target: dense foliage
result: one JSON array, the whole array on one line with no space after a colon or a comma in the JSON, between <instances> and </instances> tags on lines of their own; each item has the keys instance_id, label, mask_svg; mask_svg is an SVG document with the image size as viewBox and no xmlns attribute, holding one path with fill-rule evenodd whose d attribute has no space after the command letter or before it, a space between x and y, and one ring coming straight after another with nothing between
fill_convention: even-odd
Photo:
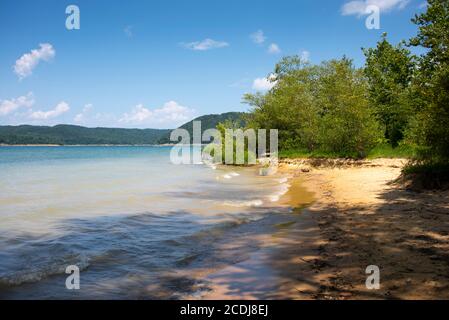
<instances>
[{"instance_id":1,"label":"dense foliage","mask_svg":"<svg viewBox=\"0 0 449 320\"><path fill-rule=\"evenodd\" d=\"M392 146L396 147L403 138L411 112L409 97L410 93L408 89L412 78L414 67L414 61L409 51L400 44L395 47L388 42L385 33L380 41L379 41L376 48L363 49L366 59L365 74L368 80L368 86L370 105L381 125L386 139Z\"/></svg>"},{"instance_id":2,"label":"dense foliage","mask_svg":"<svg viewBox=\"0 0 449 320\"><path fill-rule=\"evenodd\" d=\"M250 150L248 142L248 137L245 136L245 133L242 128L245 127L245 120L241 118L235 119L228 119L218 124L217 128L220 133L221 149L221 162L223 163L235 165L249 165L256 164L257 160L257 150ZM232 141L231 155L227 157L227 153L228 149L226 145L226 141L227 131L231 129L233 130L233 135L228 137L233 140ZM238 139L236 130L242 130L241 132L242 136L238 144L237 141ZM210 156L215 157L214 152L211 152L207 149L204 150L210 154ZM240 152L240 158L236 155ZM230 162L232 157L232 163ZM253 146L256 148L256 145ZM239 147L241 148L239 151Z\"/></svg>"},{"instance_id":3,"label":"dense foliage","mask_svg":"<svg viewBox=\"0 0 449 320\"><path fill-rule=\"evenodd\" d=\"M250 94L245 95L244 101L254 107L249 118L249 125L255 128L279 129L279 145L281 150L296 149L302 149L312 152L317 151L344 156L362 157L367 155L368 151L380 141L381 137L379 126L373 113L369 106L367 91L367 83L362 70L354 68L352 61L346 58L326 62L316 66L305 64L296 56L283 58L277 65L274 72L275 76L271 78L275 85L273 89L264 95L258 94L254 95Z\"/></svg>"},{"instance_id":4,"label":"dense foliage","mask_svg":"<svg viewBox=\"0 0 449 320\"><path fill-rule=\"evenodd\" d=\"M412 20L420 28L417 36L410 40L410 45L423 47L427 49L425 54L419 57L416 75L411 86L415 97L414 110L415 116L412 121L409 132L410 140L420 147L421 160L432 163L449 161L449 41L449 0L429 0L427 11Z\"/></svg>"},{"instance_id":5,"label":"dense foliage","mask_svg":"<svg viewBox=\"0 0 449 320\"><path fill-rule=\"evenodd\" d=\"M283 58L276 66L269 78L274 87L266 93L246 94L243 100L254 108L248 118L248 125L255 128L279 129L279 144L282 154L292 155L297 154L362 157L385 152L391 157L397 150L398 155L413 155L421 167L426 165L441 168L449 161L449 0L429 0L426 12L411 20L419 27L416 37L395 45L390 44L385 33L374 48L362 49L367 59L363 69L356 69L347 58L325 62L319 65L312 65L303 62L296 56ZM412 55L407 46L416 46L424 49L424 54L417 57Z\"/></svg>"}]
</instances>

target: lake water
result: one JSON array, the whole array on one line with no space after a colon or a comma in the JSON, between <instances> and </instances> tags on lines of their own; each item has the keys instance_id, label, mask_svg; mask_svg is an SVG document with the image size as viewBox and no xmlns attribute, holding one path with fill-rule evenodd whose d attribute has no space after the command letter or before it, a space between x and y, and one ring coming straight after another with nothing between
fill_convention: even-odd
<instances>
[{"instance_id":1,"label":"lake water","mask_svg":"<svg viewBox=\"0 0 449 320\"><path fill-rule=\"evenodd\" d=\"M244 233L249 234L262 226L267 216L273 214L272 206L287 189L285 177L276 175L267 177L259 176L255 168L213 167L204 164L190 165L175 165L170 162L170 147L0 147L0 298L36 298L41 299L58 298L80 298L95 299L114 298L133 299L180 298L192 288L194 280L184 275L240 261L252 248L250 243L243 247L226 248L224 244ZM65 270L68 265L77 265L81 271L81 290L67 290L65 284Z\"/></svg>"}]
</instances>

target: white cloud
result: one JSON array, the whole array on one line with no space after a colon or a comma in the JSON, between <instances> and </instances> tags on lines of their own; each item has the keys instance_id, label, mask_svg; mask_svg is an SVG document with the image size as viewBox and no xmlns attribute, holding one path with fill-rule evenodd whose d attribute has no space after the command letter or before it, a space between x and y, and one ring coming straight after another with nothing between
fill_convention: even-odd
<instances>
[{"instance_id":1,"label":"white cloud","mask_svg":"<svg viewBox=\"0 0 449 320\"><path fill-rule=\"evenodd\" d=\"M342 8L342 15L354 15L361 16L369 14L371 12L367 12L367 7L373 5L378 7L381 12L387 12L396 9L402 9L406 7L410 0L354 0L356 1L351 1L344 4Z\"/></svg>"},{"instance_id":2,"label":"white cloud","mask_svg":"<svg viewBox=\"0 0 449 320\"><path fill-rule=\"evenodd\" d=\"M159 123L163 123L178 124L181 122L186 121L190 119L194 113L194 110L179 104L175 101L170 101L165 103L162 107L151 110L147 108L142 104L135 106L130 113L125 113L119 121L123 123L138 124Z\"/></svg>"},{"instance_id":3,"label":"white cloud","mask_svg":"<svg viewBox=\"0 0 449 320\"><path fill-rule=\"evenodd\" d=\"M310 52L305 50L301 52L300 58L302 62L309 62L310 60Z\"/></svg>"},{"instance_id":4,"label":"white cloud","mask_svg":"<svg viewBox=\"0 0 449 320\"><path fill-rule=\"evenodd\" d=\"M62 102L58 103L56 107L54 109L47 111L36 111L31 113L29 117L32 119L37 120L44 120L53 118L57 117L66 112L70 110L69 106L66 102L62 101Z\"/></svg>"},{"instance_id":5,"label":"white cloud","mask_svg":"<svg viewBox=\"0 0 449 320\"><path fill-rule=\"evenodd\" d=\"M81 123L85 122L87 113L92 109L93 105L91 104L86 104L83 108L81 113L79 113L75 116L74 121L76 123Z\"/></svg>"},{"instance_id":6,"label":"white cloud","mask_svg":"<svg viewBox=\"0 0 449 320\"><path fill-rule=\"evenodd\" d=\"M271 43L273 44L270 44L268 48L268 52L271 54L277 54L281 53L281 49L279 47L276 43Z\"/></svg>"},{"instance_id":7,"label":"white cloud","mask_svg":"<svg viewBox=\"0 0 449 320\"><path fill-rule=\"evenodd\" d=\"M250 37L254 43L259 44L261 44L265 42L266 38L262 30L259 30L254 33L250 35Z\"/></svg>"},{"instance_id":8,"label":"white cloud","mask_svg":"<svg viewBox=\"0 0 449 320\"><path fill-rule=\"evenodd\" d=\"M262 91L267 91L273 88L276 84L276 83L274 75L269 76L271 77L260 78L256 78L253 82L252 88L255 90Z\"/></svg>"},{"instance_id":9,"label":"white cloud","mask_svg":"<svg viewBox=\"0 0 449 320\"><path fill-rule=\"evenodd\" d=\"M41 60L46 61L51 60L55 55L55 51L52 45L47 43L43 43L45 44L40 44L40 49L34 49L29 53L22 55L16 62L14 66L14 72L18 75L20 79L22 79L31 75L33 70L38 64Z\"/></svg>"},{"instance_id":10,"label":"white cloud","mask_svg":"<svg viewBox=\"0 0 449 320\"><path fill-rule=\"evenodd\" d=\"M13 98L9 100L0 100L0 116L4 116L9 114L13 112L22 107L30 108L34 103L33 93L31 92L27 94L28 95L17 97L19 98Z\"/></svg>"},{"instance_id":11,"label":"white cloud","mask_svg":"<svg viewBox=\"0 0 449 320\"><path fill-rule=\"evenodd\" d=\"M121 119L118 121L121 122L130 123L143 122L153 117L153 112L143 106L143 104L138 104L140 105L135 106L131 112L132 113L125 113Z\"/></svg>"},{"instance_id":12,"label":"white cloud","mask_svg":"<svg viewBox=\"0 0 449 320\"><path fill-rule=\"evenodd\" d=\"M229 43L222 41L217 41L208 38L204 40L187 43L183 43L182 45L186 48L197 51L204 51L212 49L228 47Z\"/></svg>"}]
</instances>

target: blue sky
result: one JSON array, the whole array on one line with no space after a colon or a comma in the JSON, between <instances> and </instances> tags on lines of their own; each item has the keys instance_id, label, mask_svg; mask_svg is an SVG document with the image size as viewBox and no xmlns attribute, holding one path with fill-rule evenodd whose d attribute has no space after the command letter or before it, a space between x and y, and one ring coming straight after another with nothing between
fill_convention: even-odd
<instances>
[{"instance_id":1,"label":"blue sky","mask_svg":"<svg viewBox=\"0 0 449 320\"><path fill-rule=\"evenodd\" d=\"M345 55L352 57L358 67L365 62L360 48L374 46L382 33L387 31L392 42L408 39L416 33L416 27L409 21L414 14L423 10L423 0L302 0L278 0L274 1L232 0L223 1L205 0L126 1L80 0L65 1L47 0L33 1L1 0L0 8L0 124L23 124L50 125L65 123L89 126L173 128L199 115L232 111L245 111L249 108L240 101L244 93L267 89L265 78L273 69L276 62L284 55L299 54L315 63ZM381 29L371 31L365 27L364 5L375 3L381 10ZM66 30L66 7L71 4L77 5L80 10L80 30Z\"/></svg>"}]
</instances>

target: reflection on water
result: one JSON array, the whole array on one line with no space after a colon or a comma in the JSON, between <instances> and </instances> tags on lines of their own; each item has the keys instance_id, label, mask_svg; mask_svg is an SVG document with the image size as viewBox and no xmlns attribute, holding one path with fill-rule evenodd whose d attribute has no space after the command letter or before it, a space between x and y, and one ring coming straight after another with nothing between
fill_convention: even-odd
<instances>
[{"instance_id":1,"label":"reflection on water","mask_svg":"<svg viewBox=\"0 0 449 320\"><path fill-rule=\"evenodd\" d=\"M0 298L146 298L169 297L176 297L193 284L189 281L173 280L172 274L190 266L209 268L214 264L229 263L243 258L252 245L248 243L245 248L234 248L222 255L214 253L211 261L212 243L226 242L226 239L262 226L269 212L268 206L286 191L286 180L278 176L260 177L253 168L210 168L204 165L191 165L177 166L170 163L168 147L1 147L0 153ZM81 290L74 292L65 289L65 267L74 263L81 269Z\"/></svg>"}]
</instances>

